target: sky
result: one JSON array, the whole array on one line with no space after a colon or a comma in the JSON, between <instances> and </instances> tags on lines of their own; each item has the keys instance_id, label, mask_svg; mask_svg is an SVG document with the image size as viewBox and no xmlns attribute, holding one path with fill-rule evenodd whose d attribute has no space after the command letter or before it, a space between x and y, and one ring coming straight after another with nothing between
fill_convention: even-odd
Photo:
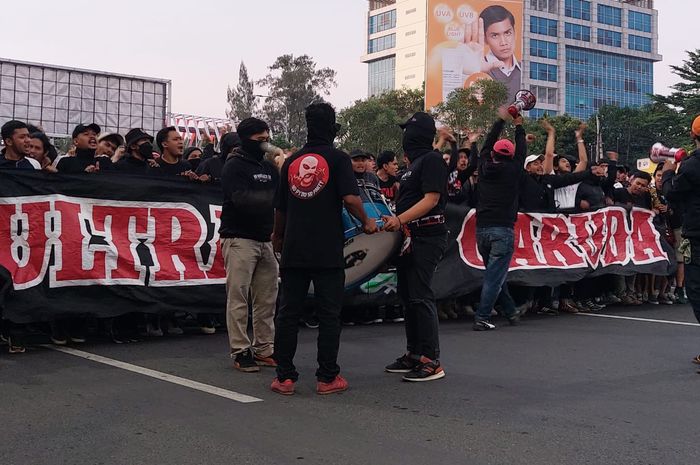
<instances>
[{"instance_id":1,"label":"sky","mask_svg":"<svg viewBox=\"0 0 700 465\"><path fill-rule=\"evenodd\" d=\"M236 86L240 63L244 61L253 79L262 78L277 57L284 54L311 55L320 67L329 67L337 71L337 86L328 98L339 109L367 96L367 67L360 62L365 39L367 0L210 0L203 2L176 0L122 0L118 2L90 0L39 0L33 3L33 9L42 13L23 17L19 15L0 15L0 57L134 75L172 79L172 112L211 117L225 117L227 85ZM696 33L696 15L689 13L697 9L699 0L656 0L655 6L659 11L659 49L665 60L655 65L655 93L668 93L668 87L677 81L668 66L682 63L687 49L700 48Z\"/></svg>"}]
</instances>

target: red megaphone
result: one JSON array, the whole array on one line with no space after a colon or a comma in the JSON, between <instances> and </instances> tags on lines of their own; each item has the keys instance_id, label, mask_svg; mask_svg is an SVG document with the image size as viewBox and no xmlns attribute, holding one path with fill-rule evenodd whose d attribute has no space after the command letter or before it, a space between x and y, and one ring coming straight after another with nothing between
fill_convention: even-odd
<instances>
[{"instance_id":1,"label":"red megaphone","mask_svg":"<svg viewBox=\"0 0 700 465\"><path fill-rule=\"evenodd\" d=\"M655 163L660 163L665 161L669 159L673 159L677 163L681 161L687 154L683 148L669 148L665 146L661 143L657 143L652 146L650 153L650 159Z\"/></svg>"},{"instance_id":2,"label":"red megaphone","mask_svg":"<svg viewBox=\"0 0 700 465\"><path fill-rule=\"evenodd\" d=\"M535 95L528 90L520 90L515 97L515 102L507 108L508 113L514 118L518 117L522 111L528 111L534 108L536 104L537 100Z\"/></svg>"}]
</instances>

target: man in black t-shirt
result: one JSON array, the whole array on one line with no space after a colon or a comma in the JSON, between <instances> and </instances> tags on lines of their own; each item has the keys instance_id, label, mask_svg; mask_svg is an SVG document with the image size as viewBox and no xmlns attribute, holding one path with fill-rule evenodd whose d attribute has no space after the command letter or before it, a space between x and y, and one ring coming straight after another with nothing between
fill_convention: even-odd
<instances>
[{"instance_id":1,"label":"man in black t-shirt","mask_svg":"<svg viewBox=\"0 0 700 465\"><path fill-rule=\"evenodd\" d=\"M378 170L376 175L379 179L379 187L381 192L392 207L394 205L398 191L399 184L397 176L399 167L395 153L391 151L384 151L378 156L377 161Z\"/></svg>"},{"instance_id":2,"label":"man in black t-shirt","mask_svg":"<svg viewBox=\"0 0 700 465\"><path fill-rule=\"evenodd\" d=\"M627 207L637 207L652 210L651 197L649 190L649 186L651 182L651 176L645 172L638 171L634 173L630 179L628 188L618 188L614 190L613 199L616 204Z\"/></svg>"},{"instance_id":3,"label":"man in black t-shirt","mask_svg":"<svg viewBox=\"0 0 700 465\"><path fill-rule=\"evenodd\" d=\"M191 166L188 162L182 159L184 148L184 142L182 137L174 126L170 126L159 130L156 136L156 143L161 153L158 167L153 169L153 173L158 175L171 177L180 176L194 180L198 180L198 176L192 171Z\"/></svg>"},{"instance_id":4,"label":"man in black t-shirt","mask_svg":"<svg viewBox=\"0 0 700 465\"><path fill-rule=\"evenodd\" d=\"M405 238L404 247L398 263L398 292L405 306L405 321L407 340L407 353L385 368L387 372L404 373L404 381L429 381L444 377L445 373L439 362L439 341L437 308L431 285L434 273L447 245L447 232L444 213L447 200L447 183L448 169L440 154L434 150L432 145L436 130L433 117L420 111L401 126L404 130L403 143L404 153L410 164L401 179L396 208L397 217L383 217L386 231L396 231L404 227Z\"/></svg>"},{"instance_id":5,"label":"man in black t-shirt","mask_svg":"<svg viewBox=\"0 0 700 465\"><path fill-rule=\"evenodd\" d=\"M297 346L298 323L303 313L303 306L311 283L313 283L317 315L319 319L317 389L318 394L328 394L346 390L349 384L339 375L340 369L337 363L341 327L340 314L344 291L344 234L342 210L344 204L350 213L362 222L365 233L371 234L377 231L375 221L368 218L363 208L349 156L333 147L338 128L335 111L328 103L311 104L306 110L308 133L307 143L302 149L287 159L282 168L276 208L273 241L276 251L281 251L281 303L276 321L275 352L277 375L271 386L272 391L286 395L293 394L298 375L293 362Z\"/></svg>"},{"instance_id":6,"label":"man in black t-shirt","mask_svg":"<svg viewBox=\"0 0 700 465\"><path fill-rule=\"evenodd\" d=\"M216 154L209 158L202 160L195 172L200 176L200 180L204 182L212 181L216 182L220 181L223 167L228 157L234 149L241 146L241 140L237 133L233 132L229 132L222 136L220 144L220 153Z\"/></svg>"},{"instance_id":7,"label":"man in black t-shirt","mask_svg":"<svg viewBox=\"0 0 700 465\"><path fill-rule=\"evenodd\" d=\"M30 135L28 127L25 123L15 120L11 120L4 124L1 129L1 137L5 146L0 156L0 169L41 169L40 164L29 156L30 146Z\"/></svg>"}]
</instances>

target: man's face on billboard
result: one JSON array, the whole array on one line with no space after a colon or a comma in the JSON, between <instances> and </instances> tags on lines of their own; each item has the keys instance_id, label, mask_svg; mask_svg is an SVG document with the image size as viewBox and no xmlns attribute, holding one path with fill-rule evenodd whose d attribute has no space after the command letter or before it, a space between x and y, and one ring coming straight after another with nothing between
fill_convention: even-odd
<instances>
[{"instance_id":1,"label":"man's face on billboard","mask_svg":"<svg viewBox=\"0 0 700 465\"><path fill-rule=\"evenodd\" d=\"M494 23L487 28L485 32L485 40L490 49L497 59L503 61L511 59L514 53L515 37L514 27L510 20L508 19L500 22Z\"/></svg>"}]
</instances>

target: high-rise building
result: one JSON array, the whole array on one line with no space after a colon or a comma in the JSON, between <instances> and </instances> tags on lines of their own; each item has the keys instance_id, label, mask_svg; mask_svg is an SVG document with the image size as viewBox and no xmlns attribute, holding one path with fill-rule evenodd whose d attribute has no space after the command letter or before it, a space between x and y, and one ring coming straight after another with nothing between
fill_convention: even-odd
<instances>
[{"instance_id":1,"label":"high-rise building","mask_svg":"<svg viewBox=\"0 0 700 465\"><path fill-rule=\"evenodd\" d=\"M551 115L566 113L579 118L587 118L604 105L639 106L649 102L648 94L653 93L653 63L663 59L658 51L658 14L651 0L524 0L524 13L517 31L523 31L522 88L533 90L538 98L538 107L530 112L530 116L539 116L546 112ZM427 50L426 43L428 9L426 0L369 0L366 35L367 50L361 61L368 63L368 94L373 95L401 87L420 88L424 82Z\"/></svg>"}]
</instances>

